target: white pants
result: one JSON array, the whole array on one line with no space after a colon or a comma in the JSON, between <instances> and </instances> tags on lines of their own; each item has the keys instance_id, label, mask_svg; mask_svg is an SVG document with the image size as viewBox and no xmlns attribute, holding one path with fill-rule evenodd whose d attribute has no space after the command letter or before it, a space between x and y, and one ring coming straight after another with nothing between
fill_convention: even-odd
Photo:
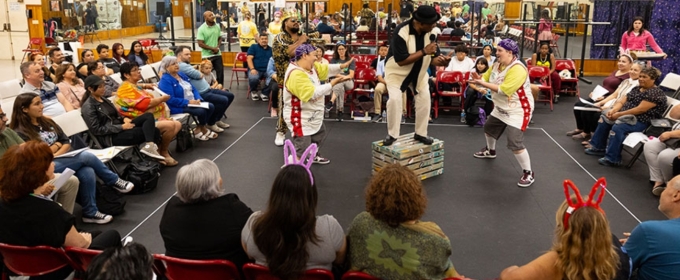
<instances>
[{"instance_id":1,"label":"white pants","mask_svg":"<svg viewBox=\"0 0 680 280\"><path fill-rule=\"evenodd\" d=\"M400 90L401 83L392 83L387 85L387 90L390 97L387 103L387 116L388 134L392 137L396 138L400 136L400 132L401 118L404 107L404 92ZM429 87L429 83L425 82L415 90L419 93L414 96L415 108L415 133L421 136L427 136L427 131L431 102Z\"/></svg>"},{"instance_id":2,"label":"white pants","mask_svg":"<svg viewBox=\"0 0 680 280\"><path fill-rule=\"evenodd\" d=\"M669 182L672 178L673 167L672 164L675 157L679 157L680 149L672 149L667 147L666 144L655 138L655 139L648 141L644 146L644 155L649 167L650 179L651 181L665 183Z\"/></svg>"},{"instance_id":3,"label":"white pants","mask_svg":"<svg viewBox=\"0 0 680 280\"><path fill-rule=\"evenodd\" d=\"M383 83L378 83L375 88L374 91L374 110L375 114L381 114L382 112L382 96L387 93L387 88L385 84ZM405 115L407 111L407 99L406 92L403 92L402 95L402 114Z\"/></svg>"}]
</instances>

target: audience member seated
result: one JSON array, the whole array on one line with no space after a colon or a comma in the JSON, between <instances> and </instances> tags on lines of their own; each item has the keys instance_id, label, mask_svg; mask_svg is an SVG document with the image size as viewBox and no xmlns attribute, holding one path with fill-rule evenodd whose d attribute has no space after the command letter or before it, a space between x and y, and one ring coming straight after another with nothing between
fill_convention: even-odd
<instances>
[{"instance_id":1,"label":"audience member seated","mask_svg":"<svg viewBox=\"0 0 680 280\"><path fill-rule=\"evenodd\" d=\"M455 47L455 59L451 59L449 64L445 70L448 71L452 71L463 72L463 73L472 71L474 69L475 65L474 61L468 57L469 49L464 45L462 44Z\"/></svg>"},{"instance_id":2,"label":"audience member seated","mask_svg":"<svg viewBox=\"0 0 680 280\"><path fill-rule=\"evenodd\" d=\"M142 66L146 65L148 60L148 57L144 51L140 42L138 41L133 41L128 55L128 61L135 62L141 67Z\"/></svg>"},{"instance_id":3,"label":"audience member seated","mask_svg":"<svg viewBox=\"0 0 680 280\"><path fill-rule=\"evenodd\" d=\"M667 184L673 177L674 159L680 158L680 123L676 123L673 127L671 131L664 132L657 138L652 138L644 144L644 153L645 159L649 168L650 180L653 184L652 193L657 196L660 196ZM680 106L673 106L670 112L670 118L676 119L680 119Z\"/></svg>"},{"instance_id":4,"label":"audience member seated","mask_svg":"<svg viewBox=\"0 0 680 280\"><path fill-rule=\"evenodd\" d=\"M93 75L100 77L104 82L105 88L104 92L104 96L108 98L115 95L120 85L119 83L106 75L105 67L100 61L96 61L88 64L88 76Z\"/></svg>"},{"instance_id":5,"label":"audience member seated","mask_svg":"<svg viewBox=\"0 0 680 280\"><path fill-rule=\"evenodd\" d=\"M197 117L197 126L194 132L195 138L205 141L219 137L214 131L224 131L214 123L221 118L224 111L222 110L218 112L215 105L211 103L204 102L196 89L191 84L188 77L183 73L179 72L179 65L176 57L172 56L167 56L162 59L160 67L161 79L158 85L159 89L171 97L166 102L172 114L187 113ZM203 104L207 103L207 108L199 106Z\"/></svg>"},{"instance_id":6,"label":"audience member seated","mask_svg":"<svg viewBox=\"0 0 680 280\"><path fill-rule=\"evenodd\" d=\"M667 99L665 93L654 84L656 80L662 74L657 68L651 67L646 67L641 70L639 81L639 86L633 88L629 94L620 98L611 110L607 111L603 111L601 118L590 142L591 147L584 150L590 155L605 156L597 161L602 165L611 166L620 166L622 162L621 157L622 144L627 134L633 132L640 132L646 129L649 125L651 120L663 117L666 107Z\"/></svg>"},{"instance_id":7,"label":"audience member seated","mask_svg":"<svg viewBox=\"0 0 680 280\"><path fill-rule=\"evenodd\" d=\"M189 77L191 83L205 101L212 103L215 107L215 111L224 113L229 107L234 100L234 94L228 91L211 88L204 78L203 75L190 64L191 58L191 49L186 46L177 46L176 55L180 65L180 71ZM230 127L230 125L218 119L216 125L221 129L215 129L216 132L221 132L222 130Z\"/></svg>"},{"instance_id":8,"label":"audience member seated","mask_svg":"<svg viewBox=\"0 0 680 280\"><path fill-rule=\"evenodd\" d=\"M54 75L56 71L56 70L59 66L60 65L65 62L65 57L61 49L57 47L53 47L55 48L51 48L48 52L48 56L51 62L51 64L49 68L51 74Z\"/></svg>"},{"instance_id":9,"label":"audience member seated","mask_svg":"<svg viewBox=\"0 0 680 280\"><path fill-rule=\"evenodd\" d=\"M207 59L203 60L202 59L201 65L200 63L199 69L201 73L204 77L205 81L209 84L211 89L215 89L222 90L224 86L217 81L215 73L213 71L213 66L211 61Z\"/></svg>"},{"instance_id":10,"label":"audience member seated","mask_svg":"<svg viewBox=\"0 0 680 280\"><path fill-rule=\"evenodd\" d=\"M451 35L451 34L455 27L455 22L453 21L443 21L441 22L445 22L446 26L443 30L442 28L442 34L445 35ZM441 18L444 19L444 17Z\"/></svg>"},{"instance_id":11,"label":"audience member seated","mask_svg":"<svg viewBox=\"0 0 680 280\"><path fill-rule=\"evenodd\" d=\"M466 33L464 29L461 28L461 27L463 23L459 21L455 21L453 24L454 28L450 31L450 35L452 36L461 37L465 36ZM450 24L452 22L449 22L449 26Z\"/></svg>"},{"instance_id":12,"label":"audience member seated","mask_svg":"<svg viewBox=\"0 0 680 280\"><path fill-rule=\"evenodd\" d=\"M46 67L45 62L46 64L45 58L42 53L36 52L29 54L29 58L28 61L31 62L37 62L43 71L44 75L44 80L47 81L52 82L55 78L54 74L50 72L50 69Z\"/></svg>"},{"instance_id":13,"label":"audience member seated","mask_svg":"<svg viewBox=\"0 0 680 280\"><path fill-rule=\"evenodd\" d=\"M65 113L65 112L73 110L73 107L56 85L52 82L44 81L44 74L42 68L38 63L32 62L26 62L21 64L20 69L25 82L20 92L21 93L33 93L40 96L44 109L43 113L47 116L54 117Z\"/></svg>"},{"instance_id":14,"label":"audience member seated","mask_svg":"<svg viewBox=\"0 0 680 280\"><path fill-rule=\"evenodd\" d=\"M588 107L585 103L578 101L574 105L574 112L577 129L567 132L567 136L570 136L574 139L580 141L584 141L586 146L588 140L592 137L592 133L595 131L600 115L600 110L582 110ZM607 97L615 91L623 81L630 78L629 73L633 64L634 58L627 54L623 54L619 57L617 65L618 69L611 73L608 77L603 80L602 87L609 91L606 95L602 97L603 99ZM601 100L593 100L589 98L587 101L591 102L596 102Z\"/></svg>"},{"instance_id":15,"label":"audience member seated","mask_svg":"<svg viewBox=\"0 0 680 280\"><path fill-rule=\"evenodd\" d=\"M81 106L81 100L85 93L85 89L83 81L77 77L77 73L74 65L70 63L66 63L59 66L56 72L56 85L64 96L74 109L79 109Z\"/></svg>"},{"instance_id":16,"label":"audience member seated","mask_svg":"<svg viewBox=\"0 0 680 280\"><path fill-rule=\"evenodd\" d=\"M630 234L623 234L630 236L626 239L622 240L625 249L632 261L633 270L637 272L637 280L668 280L677 279L680 275L680 235L677 234L680 232L680 177L676 176L668 183L668 187L661 193L658 208L668 219L663 221L645 221L636 226Z\"/></svg>"},{"instance_id":17,"label":"audience member seated","mask_svg":"<svg viewBox=\"0 0 680 280\"><path fill-rule=\"evenodd\" d=\"M441 279L451 277L464 277L458 274L449 258L452 252L450 241L440 227L433 222L427 222L419 220L425 212L427 205L427 198L420 179L408 168L395 164L383 167L371 180L366 190L366 210L355 217L350 226L348 233L350 255L351 270L361 271L381 279ZM398 263L391 256L390 248L398 248L406 251Z\"/></svg>"},{"instance_id":18,"label":"audience member seated","mask_svg":"<svg viewBox=\"0 0 680 280\"><path fill-rule=\"evenodd\" d=\"M263 33L259 35L257 43L250 46L248 50L247 61L249 72L248 74L250 95L252 100L261 100L265 102L269 100L270 88L266 87L258 94L257 90L261 80L269 77L267 74L267 68L269 60L272 56L272 49L267 45L268 41L268 35Z\"/></svg>"},{"instance_id":19,"label":"audience member seated","mask_svg":"<svg viewBox=\"0 0 680 280\"><path fill-rule=\"evenodd\" d=\"M362 19L361 18L360 23L359 27L356 30L356 32L366 32L370 31L369 26L368 28L366 19Z\"/></svg>"},{"instance_id":20,"label":"audience member seated","mask_svg":"<svg viewBox=\"0 0 680 280\"><path fill-rule=\"evenodd\" d=\"M550 70L550 74L551 84L554 96L555 102L558 102L559 95L561 87L561 78L559 74L556 70L556 61L555 57L552 53L552 49L550 47L550 41L544 41L540 43L538 51L532 55L531 61L534 66L539 66L548 68Z\"/></svg>"},{"instance_id":21,"label":"audience member seated","mask_svg":"<svg viewBox=\"0 0 680 280\"><path fill-rule=\"evenodd\" d=\"M57 192L54 200L60 204L64 210L72 214L74 209L75 202L78 191L79 180L74 176L70 176L66 182ZM0 107L0 158L4 155L5 151L12 146L19 145L25 142L11 129L7 127L7 116ZM39 189L47 193L41 193L44 195L49 195L46 191L50 188L46 185L53 185L55 180L62 174L57 174L41 187ZM3 168L0 164L0 169Z\"/></svg>"},{"instance_id":22,"label":"audience member seated","mask_svg":"<svg viewBox=\"0 0 680 280\"><path fill-rule=\"evenodd\" d=\"M81 52L80 60L80 64L78 64L75 68L77 73L77 77L83 80L88 76L88 69L87 64L95 61L93 51L89 49L86 49Z\"/></svg>"},{"instance_id":23,"label":"audience member seated","mask_svg":"<svg viewBox=\"0 0 680 280\"><path fill-rule=\"evenodd\" d=\"M125 53L124 46L120 43L114 43L112 46L113 59L120 65L128 61L125 55Z\"/></svg>"},{"instance_id":24,"label":"audience member seated","mask_svg":"<svg viewBox=\"0 0 680 280\"><path fill-rule=\"evenodd\" d=\"M129 118L123 118L118 112L116 108L111 101L104 97L104 81L98 76L92 75L87 78L85 82L87 90L83 99L83 106L81 110L82 116L86 123L90 131L104 147L119 146L141 145L140 152L152 158L159 160L166 165L171 165L165 162L166 158L159 154L156 142L160 142L161 138L160 130L155 125L155 120L152 113L145 113L133 120Z\"/></svg>"},{"instance_id":25,"label":"audience member seated","mask_svg":"<svg viewBox=\"0 0 680 280\"><path fill-rule=\"evenodd\" d=\"M556 214L556 225L554 241L551 249L536 259L521 267L515 266L508 267L501 272L499 280L530 279L554 280L571 279L605 279L620 280L629 279L630 273L629 258L622 250L616 236L612 234L604 212L597 201L587 203L590 199L586 196L582 198L583 202L579 201L577 195L572 195L569 199L574 208L565 200L559 207ZM594 187L599 187L599 180Z\"/></svg>"},{"instance_id":26,"label":"audience member seated","mask_svg":"<svg viewBox=\"0 0 680 280\"><path fill-rule=\"evenodd\" d=\"M253 211L233 193L226 193L218 166L212 161L205 159L200 159L182 167L177 173L176 182L177 194L171 198L166 206L159 226L166 250L165 254L172 257L201 260L210 259L225 259L234 263L239 270L249 260L241 244L241 232Z\"/></svg>"},{"instance_id":27,"label":"audience member seated","mask_svg":"<svg viewBox=\"0 0 680 280\"><path fill-rule=\"evenodd\" d=\"M490 44L485 44L484 46L483 44L481 55L476 58L475 63L481 59L481 58L485 58L486 61L489 68L491 68L497 57L493 56L494 50L493 46Z\"/></svg>"},{"instance_id":28,"label":"audience member seated","mask_svg":"<svg viewBox=\"0 0 680 280\"><path fill-rule=\"evenodd\" d=\"M318 33L323 34L328 34L333 35L336 33L336 29L329 25L328 22L328 18L329 17L325 16L321 18L321 23L318 24L316 28Z\"/></svg>"},{"instance_id":29,"label":"audience member seated","mask_svg":"<svg viewBox=\"0 0 680 280\"><path fill-rule=\"evenodd\" d=\"M161 131L161 145L158 150L159 154L165 157L165 162L169 165L176 165L176 160L171 157L168 149L171 142L182 128L182 124L178 121L170 118L166 111L166 106L165 102L171 98L168 94L160 97L154 97L151 93L147 92L136 84L141 78L139 68L135 62L126 62L121 65L120 71L123 82L118 90L115 105L120 115L133 119L148 113L153 113L156 127ZM146 85L147 88L153 88L153 85Z\"/></svg>"},{"instance_id":30,"label":"audience member seated","mask_svg":"<svg viewBox=\"0 0 680 280\"><path fill-rule=\"evenodd\" d=\"M109 75L119 72L120 66L116 60L110 57L109 49L108 45L104 44L99 44L96 49L99 55L99 60L103 63L106 68L106 74Z\"/></svg>"},{"instance_id":31,"label":"audience member seated","mask_svg":"<svg viewBox=\"0 0 680 280\"><path fill-rule=\"evenodd\" d=\"M138 280L148 280L155 279L153 271L153 257L143 245L134 242L120 247L112 247L105 250L93 258L88 268L84 280L106 280L115 279Z\"/></svg>"},{"instance_id":32,"label":"audience member seated","mask_svg":"<svg viewBox=\"0 0 680 280\"><path fill-rule=\"evenodd\" d=\"M78 194L78 201L83 209L83 222L90 223L105 224L112 220L112 216L99 212L96 203L96 182L97 176L107 185L122 193L127 193L133 189L134 185L130 182L120 179L118 175L110 170L95 156L86 150L71 157L65 157L55 158L55 171L61 173L67 168L73 169L80 182ZM51 119L43 116L43 106L39 96L33 93L21 93L15 100L10 126L24 141L33 140L46 142L55 156L61 155L70 151L71 147L69 138L64 134L62 128Z\"/></svg>"},{"instance_id":33,"label":"audience member seated","mask_svg":"<svg viewBox=\"0 0 680 280\"><path fill-rule=\"evenodd\" d=\"M483 98L485 104L482 108L488 117L493 109L493 103L492 99L491 94L488 89L479 84L469 83L467 86L465 93L465 102L464 109L466 110L466 114L470 113L467 109L477 108L474 106L478 99ZM482 57L478 57L475 63L475 72L481 76L485 73L491 68L487 62L486 58Z\"/></svg>"},{"instance_id":34,"label":"audience member seated","mask_svg":"<svg viewBox=\"0 0 680 280\"><path fill-rule=\"evenodd\" d=\"M75 218L56 203L42 196L44 184L54 175L55 166L53 162L53 154L48 144L41 141L30 141L21 145L15 145L9 148L0 160L0 188L0 242L13 245L24 246L35 246L44 245L54 247L68 246L103 250L110 247L120 246L120 237L117 231L111 230L105 232L79 233L75 227ZM47 275L55 277L49 279L64 279L72 270L70 266Z\"/></svg>"},{"instance_id":35,"label":"audience member seated","mask_svg":"<svg viewBox=\"0 0 680 280\"><path fill-rule=\"evenodd\" d=\"M316 268L331 270L333 263L340 264L344 262L347 245L342 227L333 216L328 215L316 216L316 210L318 198L317 188L312 173L307 167L297 164L289 164L282 168L276 177L272 187L267 205L264 211L257 211L251 215L242 231L241 239L244 249L248 256L258 264L267 266L273 275L282 279L299 279L305 270Z\"/></svg>"},{"instance_id":36,"label":"audience member seated","mask_svg":"<svg viewBox=\"0 0 680 280\"><path fill-rule=\"evenodd\" d=\"M372 122L387 121L382 118L382 103L383 97L387 92L386 83L384 79L385 61L389 50L389 46L385 45L381 45L378 49L378 57L371 62L371 68L376 69L376 84L374 90L374 114L372 117ZM402 116L406 116L407 108L406 104L407 100L406 92L404 91L402 94L402 110L403 108Z\"/></svg>"},{"instance_id":37,"label":"audience member seated","mask_svg":"<svg viewBox=\"0 0 680 280\"><path fill-rule=\"evenodd\" d=\"M336 44L333 56L329 64L342 64L341 68L342 68L341 72L338 76L349 76L350 80L338 83L332 87L333 92L329 103L327 104L326 109L329 112L335 104L337 113L337 120L342 121L343 110L344 106L345 95L345 91L354 89L354 84L353 79L355 74L356 66L355 62L351 55L350 51L343 41ZM348 63L348 66L344 65ZM334 77L330 77L332 80Z\"/></svg>"}]
</instances>

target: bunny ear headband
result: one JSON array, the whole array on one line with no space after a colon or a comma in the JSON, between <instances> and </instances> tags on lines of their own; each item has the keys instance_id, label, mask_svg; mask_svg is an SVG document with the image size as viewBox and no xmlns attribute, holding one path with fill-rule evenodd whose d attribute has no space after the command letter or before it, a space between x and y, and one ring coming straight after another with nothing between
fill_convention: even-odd
<instances>
[{"instance_id":1,"label":"bunny ear headband","mask_svg":"<svg viewBox=\"0 0 680 280\"><path fill-rule=\"evenodd\" d=\"M588 197L588 201L584 202L582 197L578 189L571 180L564 180L564 190L567 201L568 207L564 216L563 223L565 231L568 228L568 221L571 215L577 210L582 207L592 207L598 210L603 213L605 212L600 208L600 204L605 193L606 181L604 176L596 181L591 190ZM572 200L570 194L570 189L574 192L577 201L575 204ZM597 194L598 190L601 191Z\"/></svg>"},{"instance_id":2,"label":"bunny ear headband","mask_svg":"<svg viewBox=\"0 0 680 280\"><path fill-rule=\"evenodd\" d=\"M290 165L299 165L304 167L307 171L312 185L314 185L314 181L312 173L310 168L317 153L318 149L316 144L312 143L303 153L299 160L298 158L297 160L296 151L292 142L287 139L284 143L284 167Z\"/></svg>"}]
</instances>

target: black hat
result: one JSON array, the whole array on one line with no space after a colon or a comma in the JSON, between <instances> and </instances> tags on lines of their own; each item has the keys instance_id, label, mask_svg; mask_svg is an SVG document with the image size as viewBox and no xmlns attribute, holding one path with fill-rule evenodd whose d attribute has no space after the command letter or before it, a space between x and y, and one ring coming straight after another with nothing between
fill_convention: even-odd
<instances>
[{"instance_id":1,"label":"black hat","mask_svg":"<svg viewBox=\"0 0 680 280\"><path fill-rule=\"evenodd\" d=\"M439 13L437 13L434 7L427 5L421 5L412 14L414 19L424 24L432 24L440 20L441 16Z\"/></svg>"},{"instance_id":2,"label":"black hat","mask_svg":"<svg viewBox=\"0 0 680 280\"><path fill-rule=\"evenodd\" d=\"M98 76L94 75L90 75L84 80L85 88L87 89L91 87L94 88L96 88L101 84L105 82Z\"/></svg>"}]
</instances>

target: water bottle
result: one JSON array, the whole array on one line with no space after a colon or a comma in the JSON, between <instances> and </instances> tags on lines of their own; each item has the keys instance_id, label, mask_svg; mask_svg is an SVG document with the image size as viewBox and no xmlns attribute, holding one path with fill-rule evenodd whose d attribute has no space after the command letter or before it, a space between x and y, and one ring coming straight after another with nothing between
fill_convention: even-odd
<instances>
[{"instance_id":1,"label":"water bottle","mask_svg":"<svg viewBox=\"0 0 680 280\"><path fill-rule=\"evenodd\" d=\"M382 120L383 122L387 122L387 117L386 110L382 110Z\"/></svg>"},{"instance_id":2,"label":"water bottle","mask_svg":"<svg viewBox=\"0 0 680 280\"><path fill-rule=\"evenodd\" d=\"M461 117L460 121L461 123L465 123L466 121L466 115L464 111L462 112L461 113Z\"/></svg>"}]
</instances>

